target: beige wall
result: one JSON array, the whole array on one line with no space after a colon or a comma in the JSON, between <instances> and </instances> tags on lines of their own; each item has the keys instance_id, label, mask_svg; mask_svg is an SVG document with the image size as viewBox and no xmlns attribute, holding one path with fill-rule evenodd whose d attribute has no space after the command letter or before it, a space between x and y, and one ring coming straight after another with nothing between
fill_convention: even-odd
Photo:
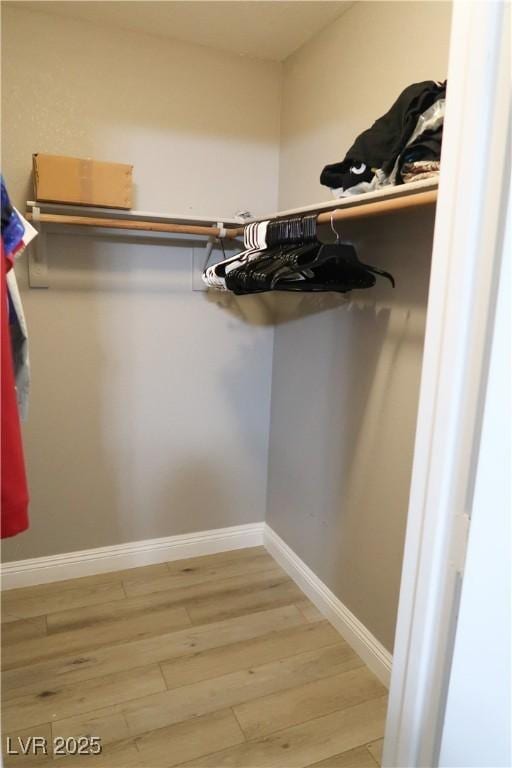
<instances>
[{"instance_id":1,"label":"beige wall","mask_svg":"<svg viewBox=\"0 0 512 768\"><path fill-rule=\"evenodd\" d=\"M24 431L32 503L30 532L4 543L3 555L6 561L263 520L265 510L273 327L251 321L251 300L222 307L191 289L191 243L148 243L139 239L82 236L60 232L49 236L50 290L27 290L25 263L17 265L29 327L33 381L29 421ZM135 165L136 207L146 210L232 215L243 206L258 212L276 207L279 127L279 65L9 6L2 13L2 134L3 168L13 200L22 209L30 191L31 154L36 151L131 162ZM238 93L236 100L224 99L225 93Z\"/></svg>"},{"instance_id":2,"label":"beige wall","mask_svg":"<svg viewBox=\"0 0 512 768\"><path fill-rule=\"evenodd\" d=\"M450 3L434 1L365 2L357 0L350 9L285 61L283 71L279 192L279 208L284 209L332 198L330 191L318 181L324 165L342 160L357 135L387 111L400 92L412 82L431 79L445 79L450 21Z\"/></svg>"},{"instance_id":3,"label":"beige wall","mask_svg":"<svg viewBox=\"0 0 512 768\"><path fill-rule=\"evenodd\" d=\"M2 127L3 165L12 195L19 202L32 195L29 179L31 154L35 151L134 163L135 196L133 208L167 212L234 215L242 206L258 214L276 207L277 189L280 86L280 65L157 37L23 9L2 4L3 123Z\"/></svg>"},{"instance_id":4,"label":"beige wall","mask_svg":"<svg viewBox=\"0 0 512 768\"><path fill-rule=\"evenodd\" d=\"M382 281L372 291L355 293L345 300L331 296L281 299L281 317L275 333L272 394L267 521L388 649L392 650L398 597L423 346L433 226L432 214L418 212L343 225L343 238L354 241L361 259L392 271L398 284L395 290ZM281 149L280 208L329 198L329 191L317 183L323 164L341 159L357 134L385 112L406 84L423 79L442 79L446 76L450 13L447 4L434 2L358 3L284 63Z\"/></svg>"}]
</instances>

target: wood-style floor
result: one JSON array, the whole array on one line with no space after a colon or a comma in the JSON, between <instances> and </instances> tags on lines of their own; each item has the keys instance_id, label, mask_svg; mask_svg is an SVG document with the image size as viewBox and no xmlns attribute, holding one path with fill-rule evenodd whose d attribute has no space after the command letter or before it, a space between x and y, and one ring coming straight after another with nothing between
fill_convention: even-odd
<instances>
[{"instance_id":1,"label":"wood-style floor","mask_svg":"<svg viewBox=\"0 0 512 768\"><path fill-rule=\"evenodd\" d=\"M6 755L5 766L60 764L64 766L112 768L190 766L253 768L375 768L379 763L387 701L384 687L262 547L258 547L4 592L2 598L2 743L11 735L11 749L31 736L60 737L99 736L103 746L103 754L68 757Z\"/></svg>"}]
</instances>

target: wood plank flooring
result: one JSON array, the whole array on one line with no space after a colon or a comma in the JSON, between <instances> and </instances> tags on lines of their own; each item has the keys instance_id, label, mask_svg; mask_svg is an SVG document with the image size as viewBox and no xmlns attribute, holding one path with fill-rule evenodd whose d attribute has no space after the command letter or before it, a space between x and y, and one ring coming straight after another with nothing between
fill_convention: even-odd
<instances>
[{"instance_id":1,"label":"wood plank flooring","mask_svg":"<svg viewBox=\"0 0 512 768\"><path fill-rule=\"evenodd\" d=\"M10 591L2 593L2 743L5 766L63 765L72 768L170 768L174 766L229 766L239 768L374 768L380 764L387 698L384 687L262 547L253 548ZM53 756L53 738L100 736L103 749L100 755ZM7 736L13 751L30 736L41 736L49 742L49 755L6 754Z\"/></svg>"}]
</instances>

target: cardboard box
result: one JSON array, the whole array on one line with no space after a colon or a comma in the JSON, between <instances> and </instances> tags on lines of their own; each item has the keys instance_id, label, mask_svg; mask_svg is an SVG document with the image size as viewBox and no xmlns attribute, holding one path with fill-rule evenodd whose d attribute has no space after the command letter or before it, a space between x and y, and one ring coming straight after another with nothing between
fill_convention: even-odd
<instances>
[{"instance_id":1,"label":"cardboard box","mask_svg":"<svg viewBox=\"0 0 512 768\"><path fill-rule=\"evenodd\" d=\"M43 202L70 203L115 208L128 209L132 208L132 165L42 154L33 154L33 171L35 200Z\"/></svg>"}]
</instances>

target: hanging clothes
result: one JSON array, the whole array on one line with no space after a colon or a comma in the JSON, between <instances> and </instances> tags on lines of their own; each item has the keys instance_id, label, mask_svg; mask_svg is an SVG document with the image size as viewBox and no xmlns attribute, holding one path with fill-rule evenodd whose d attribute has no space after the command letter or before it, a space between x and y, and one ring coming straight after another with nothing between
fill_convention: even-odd
<instances>
[{"instance_id":1,"label":"hanging clothes","mask_svg":"<svg viewBox=\"0 0 512 768\"><path fill-rule=\"evenodd\" d=\"M12 268L12 263L6 255L1 242L1 290L0 294L1 314L1 479L1 509L0 532L1 538L11 537L27 529L29 524L28 517L28 506L29 500L16 395L8 313L7 274Z\"/></svg>"},{"instance_id":2,"label":"hanging clothes","mask_svg":"<svg viewBox=\"0 0 512 768\"><path fill-rule=\"evenodd\" d=\"M352 290L371 288L376 284L376 275L384 277L394 286L394 279L389 273L359 261L353 245L341 242L338 233L336 244L326 244L320 241L317 235L317 214L270 220L248 224L244 232L245 251L204 269L203 280L208 286L220 290L228 290L237 295L255 294L270 291L309 292L332 292L345 293Z\"/></svg>"},{"instance_id":3,"label":"hanging clothes","mask_svg":"<svg viewBox=\"0 0 512 768\"><path fill-rule=\"evenodd\" d=\"M28 417L28 412L30 381L30 367L28 343L28 330L14 269L13 267L7 274L7 286L9 306L9 323L17 402L21 420L25 422Z\"/></svg>"},{"instance_id":4,"label":"hanging clothes","mask_svg":"<svg viewBox=\"0 0 512 768\"><path fill-rule=\"evenodd\" d=\"M23 240L25 232L23 223L11 203L9 197L3 178L0 179L2 217L1 222L1 234L5 254L12 264L17 253L23 250L24 246Z\"/></svg>"},{"instance_id":5,"label":"hanging clothes","mask_svg":"<svg viewBox=\"0 0 512 768\"><path fill-rule=\"evenodd\" d=\"M368 129L361 133L347 153L343 161L325 166L320 178L322 184L331 188L336 196L340 197L349 194L358 194L393 183L400 183L393 171L398 158L411 139L412 135L417 133L420 117L426 114L440 100L444 101L446 92L446 82L441 84L430 80L408 86L400 95L388 112L380 118ZM434 110L437 117L438 112Z\"/></svg>"},{"instance_id":6,"label":"hanging clothes","mask_svg":"<svg viewBox=\"0 0 512 768\"><path fill-rule=\"evenodd\" d=\"M14 271L14 261L38 232L12 206L2 177L0 181L1 191L1 264L0 268L1 284L0 300L1 306L1 503L0 534L2 538L13 536L29 528L28 507L29 499L20 426L20 413L26 417L28 402L29 376L28 339L26 322Z\"/></svg>"},{"instance_id":7,"label":"hanging clothes","mask_svg":"<svg viewBox=\"0 0 512 768\"><path fill-rule=\"evenodd\" d=\"M7 286L9 313L9 322L18 407L22 421L27 421L30 383L30 370L28 340L28 331L22 303L14 269L10 269L7 275ZM1 191L2 213L1 231L4 253L11 265L38 233L36 229L28 222L10 202L5 184L2 177L1 182Z\"/></svg>"}]
</instances>

